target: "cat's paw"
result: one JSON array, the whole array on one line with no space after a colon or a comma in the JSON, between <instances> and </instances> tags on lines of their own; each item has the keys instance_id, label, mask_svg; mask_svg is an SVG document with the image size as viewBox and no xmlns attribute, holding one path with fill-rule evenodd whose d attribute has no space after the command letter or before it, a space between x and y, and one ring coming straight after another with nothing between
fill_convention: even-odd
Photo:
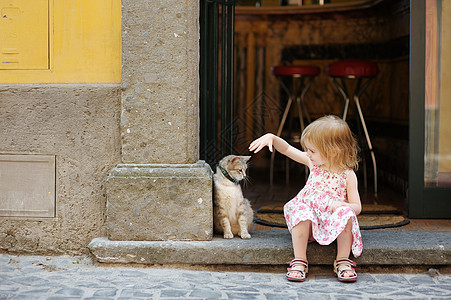
<instances>
[{"instance_id":1,"label":"cat's paw","mask_svg":"<svg viewBox=\"0 0 451 300\"><path fill-rule=\"evenodd\" d=\"M232 239L233 238L233 234L231 233L224 233L224 239Z\"/></svg>"},{"instance_id":2,"label":"cat's paw","mask_svg":"<svg viewBox=\"0 0 451 300\"><path fill-rule=\"evenodd\" d=\"M241 233L241 238L244 239L250 239L251 237L252 236L248 233Z\"/></svg>"}]
</instances>

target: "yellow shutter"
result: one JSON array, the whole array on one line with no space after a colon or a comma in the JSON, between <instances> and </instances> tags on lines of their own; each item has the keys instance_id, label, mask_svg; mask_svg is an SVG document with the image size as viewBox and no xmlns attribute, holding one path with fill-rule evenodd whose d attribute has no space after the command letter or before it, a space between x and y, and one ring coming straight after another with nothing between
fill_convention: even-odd
<instances>
[{"instance_id":1,"label":"yellow shutter","mask_svg":"<svg viewBox=\"0 0 451 300\"><path fill-rule=\"evenodd\" d=\"M12 70L17 69L25 69L32 70L49 68L49 25L48 27L49 13L48 0L0 0L0 8L1 12L0 25L0 42L1 60L0 69L8 69Z\"/></svg>"},{"instance_id":2,"label":"yellow shutter","mask_svg":"<svg viewBox=\"0 0 451 300\"><path fill-rule=\"evenodd\" d=\"M121 0L0 0L0 10L2 14L0 22L0 84L53 83L121 83Z\"/></svg>"}]
</instances>

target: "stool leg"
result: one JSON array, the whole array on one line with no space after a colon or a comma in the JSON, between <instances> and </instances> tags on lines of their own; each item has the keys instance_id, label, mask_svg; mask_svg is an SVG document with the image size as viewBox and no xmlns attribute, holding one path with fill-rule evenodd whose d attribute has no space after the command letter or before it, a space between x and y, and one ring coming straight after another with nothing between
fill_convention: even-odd
<instances>
[{"instance_id":1,"label":"stool leg","mask_svg":"<svg viewBox=\"0 0 451 300\"><path fill-rule=\"evenodd\" d=\"M355 86L354 93L354 97L358 97L358 99L368 85L370 80L367 80L365 85L361 88L362 78L358 78L356 88ZM364 189L366 192L368 188L367 171L367 165L365 156L363 154L362 158L363 162L363 167L364 185ZM359 139L363 138L362 137L362 133L361 132L363 128L362 122L360 118L357 118L357 124Z\"/></svg>"},{"instance_id":2,"label":"stool leg","mask_svg":"<svg viewBox=\"0 0 451 300\"><path fill-rule=\"evenodd\" d=\"M301 100L299 96L298 98L297 96L296 101L299 117L300 127L301 133L304 130L305 126L303 118L303 115L301 107Z\"/></svg>"},{"instance_id":3,"label":"stool leg","mask_svg":"<svg viewBox=\"0 0 451 300\"><path fill-rule=\"evenodd\" d=\"M311 120L304 103L304 96L307 91L311 85L313 81L313 77L309 78L308 82L304 85L304 77L301 77L301 85L302 89L300 94L298 97L298 92L295 92L293 96L290 91L280 78L279 79L280 85L289 96L287 105L283 114L281 122L277 131L277 136L281 136L290 108L294 99L296 99L297 109L298 109L301 132L305 127L303 116L303 112L302 107L303 107L308 121L311 122ZM270 186L274 185L273 184L273 175L274 169L275 151L271 152L270 173ZM287 157L286 162L286 184L290 183L289 182L289 160Z\"/></svg>"},{"instance_id":4,"label":"stool leg","mask_svg":"<svg viewBox=\"0 0 451 300\"><path fill-rule=\"evenodd\" d=\"M309 123L313 122L311 120L311 119L310 115L303 99L301 97L301 104L306 116L308 124Z\"/></svg>"},{"instance_id":5,"label":"stool leg","mask_svg":"<svg viewBox=\"0 0 451 300\"><path fill-rule=\"evenodd\" d=\"M362 155L361 159L362 159L361 163L363 170L363 185L365 192L368 190L367 168L367 161L365 155ZM359 142L364 140L364 138L366 142L366 138L363 137L363 127L361 123L361 121L359 117L357 117L357 134Z\"/></svg>"},{"instance_id":6,"label":"stool leg","mask_svg":"<svg viewBox=\"0 0 451 300\"><path fill-rule=\"evenodd\" d=\"M282 119L277 132L277 136L280 136L282 132L284 124L285 124L287 117L288 114L293 100L291 96L288 98L288 102L283 115L282 118ZM276 150L274 149L275 150L271 153L270 172L270 186L274 185L273 184L273 176L274 166L275 154Z\"/></svg>"},{"instance_id":7,"label":"stool leg","mask_svg":"<svg viewBox=\"0 0 451 300\"><path fill-rule=\"evenodd\" d=\"M305 128L305 125L303 121L303 115L301 109L301 105L305 113L307 120L309 124L311 123L311 119L308 111L305 105L305 103L304 98L306 93L310 87L312 83L314 78L310 77L308 81L304 86L300 95L301 96L297 98L298 104L298 110L300 118L301 133L302 132L303 132ZM309 173L309 170L307 166L304 166L305 176L305 180L307 181Z\"/></svg>"},{"instance_id":8,"label":"stool leg","mask_svg":"<svg viewBox=\"0 0 451 300\"><path fill-rule=\"evenodd\" d=\"M346 121L347 114L350 100L347 92L345 83L343 79L342 80L342 84L341 86L333 76L332 79L332 80L334 84L337 88L345 101L345 105L344 106L342 119L345 121Z\"/></svg>"},{"instance_id":9,"label":"stool leg","mask_svg":"<svg viewBox=\"0 0 451 300\"><path fill-rule=\"evenodd\" d=\"M305 113L308 123L311 123L311 119L308 111L305 105L305 101L304 100L306 92L308 91L313 81L314 77L310 77L308 81L304 86L300 95L300 101ZM303 131L305 127L301 127L302 131Z\"/></svg>"},{"instance_id":10,"label":"stool leg","mask_svg":"<svg viewBox=\"0 0 451 300\"><path fill-rule=\"evenodd\" d=\"M377 170L376 161L373 149L371 142L366 125L363 115L363 113L359 102L359 98L358 96L354 96L354 98L361 122L365 135L371 155L372 160L373 164L374 174L374 192L376 199L377 197L377 192L378 194L377 185Z\"/></svg>"}]
</instances>

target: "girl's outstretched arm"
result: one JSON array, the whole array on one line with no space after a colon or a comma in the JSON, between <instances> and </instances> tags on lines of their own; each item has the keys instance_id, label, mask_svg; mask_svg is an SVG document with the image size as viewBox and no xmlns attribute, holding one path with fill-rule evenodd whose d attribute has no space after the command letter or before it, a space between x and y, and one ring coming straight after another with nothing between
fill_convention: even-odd
<instances>
[{"instance_id":1,"label":"girl's outstretched arm","mask_svg":"<svg viewBox=\"0 0 451 300\"><path fill-rule=\"evenodd\" d=\"M263 149L266 145L272 153L275 149L275 150L298 162L311 167L311 162L306 153L290 145L286 141L279 137L273 134L269 133L257 139L252 142L249 147L249 151L256 153Z\"/></svg>"}]
</instances>

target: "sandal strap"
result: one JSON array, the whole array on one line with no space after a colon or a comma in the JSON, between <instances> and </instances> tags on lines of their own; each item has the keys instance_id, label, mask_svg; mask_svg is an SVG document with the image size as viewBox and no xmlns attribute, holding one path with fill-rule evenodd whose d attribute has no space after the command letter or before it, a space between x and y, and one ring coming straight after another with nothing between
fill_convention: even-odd
<instances>
[{"instance_id":1,"label":"sandal strap","mask_svg":"<svg viewBox=\"0 0 451 300\"><path fill-rule=\"evenodd\" d=\"M335 267L339 267L337 266L343 264L349 265L354 268L357 267L357 264L353 261L347 258L342 258L344 259L339 259L334 262Z\"/></svg>"},{"instance_id":2,"label":"sandal strap","mask_svg":"<svg viewBox=\"0 0 451 300\"><path fill-rule=\"evenodd\" d=\"M297 270L293 269L294 270L288 270L288 272L286 274L286 278L290 281L304 281L306 278L308 273L305 272L301 270ZM296 273L300 275L300 277L296 277L290 276L290 272L291 273L293 272L298 272Z\"/></svg>"},{"instance_id":3,"label":"sandal strap","mask_svg":"<svg viewBox=\"0 0 451 300\"><path fill-rule=\"evenodd\" d=\"M287 267L287 274L289 274L291 272L297 272L303 275L303 277L306 273L305 270L303 270L295 268L292 268L288 269Z\"/></svg>"},{"instance_id":4,"label":"sandal strap","mask_svg":"<svg viewBox=\"0 0 451 300\"><path fill-rule=\"evenodd\" d=\"M338 267L337 270L341 275L345 272L347 272L347 271L355 273L355 269L353 268L349 265L345 265L342 267Z\"/></svg>"},{"instance_id":5,"label":"sandal strap","mask_svg":"<svg viewBox=\"0 0 451 300\"><path fill-rule=\"evenodd\" d=\"M303 259L294 259L290 261L289 265L291 266L295 265L299 265L299 264L303 265L307 267L308 265L308 261Z\"/></svg>"},{"instance_id":6,"label":"sandal strap","mask_svg":"<svg viewBox=\"0 0 451 300\"><path fill-rule=\"evenodd\" d=\"M288 272L293 271L298 271L308 273L308 261L303 259L294 259L290 261L289 266L287 269ZM302 266L300 265L304 266L304 271L303 271L299 269L293 269L297 266Z\"/></svg>"},{"instance_id":7,"label":"sandal strap","mask_svg":"<svg viewBox=\"0 0 451 300\"><path fill-rule=\"evenodd\" d=\"M349 259L345 258L341 259L339 259L334 262L334 270L336 274L340 277L342 277L343 273L347 271L352 272L354 275L351 277L356 277L357 275L355 271L355 267L358 265L355 262Z\"/></svg>"}]
</instances>

